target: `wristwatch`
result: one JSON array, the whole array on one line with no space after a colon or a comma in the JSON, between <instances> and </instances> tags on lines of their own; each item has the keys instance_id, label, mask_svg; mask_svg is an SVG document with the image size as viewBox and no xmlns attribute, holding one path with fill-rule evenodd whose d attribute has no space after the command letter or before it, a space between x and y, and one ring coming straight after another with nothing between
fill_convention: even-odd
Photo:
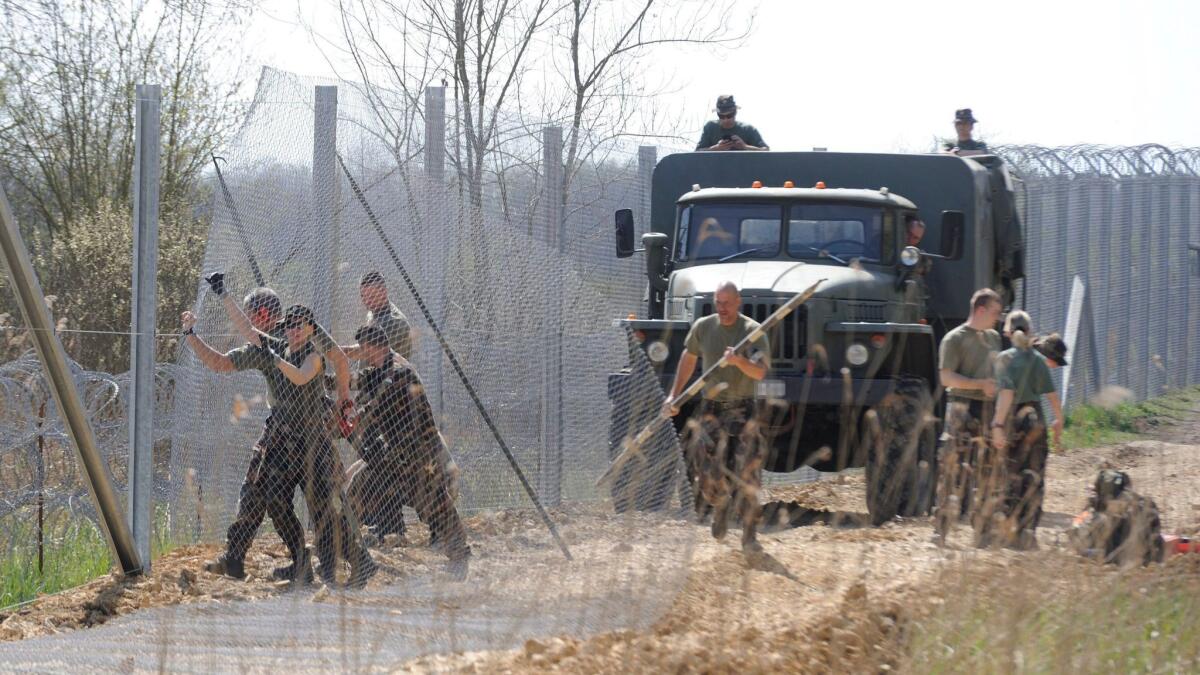
<instances>
[{"instance_id":1,"label":"wristwatch","mask_svg":"<svg viewBox=\"0 0 1200 675\"><path fill-rule=\"evenodd\" d=\"M196 334L195 333L194 326L188 328L182 332L182 336L187 336Z\"/></svg>"},{"instance_id":2,"label":"wristwatch","mask_svg":"<svg viewBox=\"0 0 1200 675\"><path fill-rule=\"evenodd\" d=\"M998 422L994 422L990 425L992 429L1003 429L1005 425L1002 423Z\"/></svg>"}]
</instances>

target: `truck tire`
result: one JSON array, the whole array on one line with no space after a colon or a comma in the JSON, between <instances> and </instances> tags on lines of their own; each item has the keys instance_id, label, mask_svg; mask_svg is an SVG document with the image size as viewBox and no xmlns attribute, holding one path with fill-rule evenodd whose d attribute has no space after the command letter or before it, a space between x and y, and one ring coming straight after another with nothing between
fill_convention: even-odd
<instances>
[{"instance_id":1,"label":"truck tire","mask_svg":"<svg viewBox=\"0 0 1200 675\"><path fill-rule=\"evenodd\" d=\"M895 388L864 416L862 437L866 456L867 505L872 524L878 526L899 515L914 516L928 513L932 506L936 480L936 439L929 415L934 404L925 380L918 378L903 378L897 382Z\"/></svg>"}]
</instances>

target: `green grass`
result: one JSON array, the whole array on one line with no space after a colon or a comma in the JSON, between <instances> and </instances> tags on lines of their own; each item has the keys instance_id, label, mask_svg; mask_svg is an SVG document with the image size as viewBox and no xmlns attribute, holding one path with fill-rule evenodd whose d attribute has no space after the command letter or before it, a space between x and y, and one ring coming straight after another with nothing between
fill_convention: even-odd
<instances>
[{"instance_id":1,"label":"green grass","mask_svg":"<svg viewBox=\"0 0 1200 675\"><path fill-rule=\"evenodd\" d=\"M1133 440L1162 424L1184 420L1200 401L1200 387L1191 387L1171 391L1159 397L1140 402L1127 402L1111 405L1087 404L1073 409L1068 413L1064 428L1064 445L1068 448L1090 447Z\"/></svg>"},{"instance_id":2,"label":"green grass","mask_svg":"<svg viewBox=\"0 0 1200 675\"><path fill-rule=\"evenodd\" d=\"M928 616L915 622L906 651L908 672L937 673L1197 672L1200 660L1200 577L1193 571L1158 569L1122 574L1098 571L1067 582L1053 579L1063 571L1045 566L1046 561L1032 569L1011 569L997 575L992 569L987 580L966 576L943 589L944 603Z\"/></svg>"},{"instance_id":3,"label":"green grass","mask_svg":"<svg viewBox=\"0 0 1200 675\"><path fill-rule=\"evenodd\" d=\"M112 567L110 552L102 534L92 521L59 510L47 514L44 524L44 550L43 567L39 573L36 520L31 510L23 510L0 519L0 530L7 540L0 554L0 609L29 601L42 594L50 594L78 586L108 573ZM156 518L155 535L152 545L152 557L158 557L170 551L175 545L167 535L166 510L160 508Z\"/></svg>"}]
</instances>

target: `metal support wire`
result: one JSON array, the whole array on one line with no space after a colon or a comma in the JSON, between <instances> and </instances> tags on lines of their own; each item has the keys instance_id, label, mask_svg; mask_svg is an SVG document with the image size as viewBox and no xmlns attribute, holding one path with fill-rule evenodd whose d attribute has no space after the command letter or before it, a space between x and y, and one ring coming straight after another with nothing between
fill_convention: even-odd
<instances>
[{"instance_id":1,"label":"metal support wire","mask_svg":"<svg viewBox=\"0 0 1200 675\"><path fill-rule=\"evenodd\" d=\"M338 162L349 181L351 188L362 207L375 231L382 241L393 263L401 275L407 287L433 332L447 358L488 428L494 437L526 493L536 508L539 515L567 560L573 559L568 548L525 475L516 459L491 418L424 300L399 258L395 248L386 234L355 179L339 153L337 157Z\"/></svg>"}]
</instances>

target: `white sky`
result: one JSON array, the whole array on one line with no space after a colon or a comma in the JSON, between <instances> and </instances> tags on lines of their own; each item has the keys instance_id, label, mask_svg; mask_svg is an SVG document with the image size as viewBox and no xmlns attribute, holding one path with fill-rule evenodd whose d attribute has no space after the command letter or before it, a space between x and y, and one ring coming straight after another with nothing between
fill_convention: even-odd
<instances>
[{"instance_id":1,"label":"white sky","mask_svg":"<svg viewBox=\"0 0 1200 675\"><path fill-rule=\"evenodd\" d=\"M975 134L993 143L1033 143L1042 145L1159 143L1173 147L1200 146L1200 38L1200 3L1193 0L1018 0L983 2L939 0L825 0L761 0L752 37L737 50L676 50L659 52L654 61L662 77L674 76L681 86L663 102L684 112L681 135L696 139L719 93L734 93L742 107L739 118L757 126L773 149L888 150L928 151L935 136L951 137L953 110L970 106L980 120ZM269 0L251 30L264 64L309 75L336 75L298 22L296 0ZM305 2L305 14L316 26L328 26L326 38L337 38L331 16Z\"/></svg>"}]
</instances>

